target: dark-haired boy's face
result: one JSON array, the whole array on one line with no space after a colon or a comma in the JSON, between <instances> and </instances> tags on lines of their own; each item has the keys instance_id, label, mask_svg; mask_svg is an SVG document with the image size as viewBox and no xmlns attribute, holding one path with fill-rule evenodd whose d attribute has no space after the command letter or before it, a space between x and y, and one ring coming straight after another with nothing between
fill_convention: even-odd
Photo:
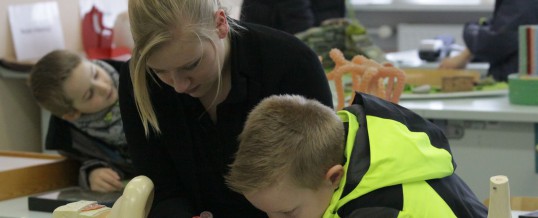
<instances>
[{"instance_id":1,"label":"dark-haired boy's face","mask_svg":"<svg viewBox=\"0 0 538 218\"><path fill-rule=\"evenodd\" d=\"M73 107L82 113L89 114L99 112L111 106L117 102L118 98L118 91L110 75L103 69L90 62L82 61L73 71L69 77L63 82L63 89L67 97L73 101Z\"/></svg>"},{"instance_id":2,"label":"dark-haired boy's face","mask_svg":"<svg viewBox=\"0 0 538 218\"><path fill-rule=\"evenodd\" d=\"M329 183L323 183L321 187L317 190L314 190L298 186L294 184L288 179L284 179L277 184L268 188L245 194L245 196L249 202L259 209L267 213L270 218L315 218L322 217L331 200L335 188Z\"/></svg>"}]
</instances>

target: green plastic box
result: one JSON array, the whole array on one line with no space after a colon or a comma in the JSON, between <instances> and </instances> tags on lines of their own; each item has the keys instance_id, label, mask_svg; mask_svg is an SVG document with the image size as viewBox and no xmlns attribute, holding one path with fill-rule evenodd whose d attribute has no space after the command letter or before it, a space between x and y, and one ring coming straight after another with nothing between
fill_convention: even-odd
<instances>
[{"instance_id":1,"label":"green plastic box","mask_svg":"<svg viewBox=\"0 0 538 218\"><path fill-rule=\"evenodd\" d=\"M527 76L521 77L517 74L512 74L508 76L509 94L509 99L510 103L514 104L527 105L538 105L538 76Z\"/></svg>"}]
</instances>

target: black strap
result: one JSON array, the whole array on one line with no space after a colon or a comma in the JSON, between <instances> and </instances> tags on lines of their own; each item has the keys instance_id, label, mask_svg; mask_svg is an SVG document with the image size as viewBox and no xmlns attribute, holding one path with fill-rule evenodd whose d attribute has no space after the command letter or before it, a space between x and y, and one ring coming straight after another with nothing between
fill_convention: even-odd
<instances>
[{"instance_id":1,"label":"black strap","mask_svg":"<svg viewBox=\"0 0 538 218\"><path fill-rule=\"evenodd\" d=\"M403 191L401 185L395 185L378 189L350 201L338 209L337 213L341 217L381 217L386 218L393 217L397 217L399 212L403 209Z\"/></svg>"}]
</instances>

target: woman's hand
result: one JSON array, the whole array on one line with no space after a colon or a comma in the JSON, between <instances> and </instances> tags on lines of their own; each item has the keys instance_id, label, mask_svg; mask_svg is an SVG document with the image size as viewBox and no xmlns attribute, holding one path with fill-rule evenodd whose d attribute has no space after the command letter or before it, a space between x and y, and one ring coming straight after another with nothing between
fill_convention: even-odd
<instances>
[{"instance_id":1,"label":"woman's hand","mask_svg":"<svg viewBox=\"0 0 538 218\"><path fill-rule=\"evenodd\" d=\"M121 179L119 175L115 171L110 168L97 168L92 170L89 175L89 179L90 187L92 191L103 192L108 192L119 191L123 188L123 184L120 179Z\"/></svg>"}]
</instances>

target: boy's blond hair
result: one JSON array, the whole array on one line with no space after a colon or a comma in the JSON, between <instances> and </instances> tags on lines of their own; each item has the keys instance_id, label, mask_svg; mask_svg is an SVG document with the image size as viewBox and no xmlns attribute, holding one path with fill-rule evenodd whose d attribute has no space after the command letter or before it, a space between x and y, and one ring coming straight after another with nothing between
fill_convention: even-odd
<instances>
[{"instance_id":1,"label":"boy's blond hair","mask_svg":"<svg viewBox=\"0 0 538 218\"><path fill-rule=\"evenodd\" d=\"M174 31L181 30L183 34L195 34L202 44L202 40L211 40L210 35L214 33L215 28L214 13L221 8L219 0L161 0L157 1L139 0L129 0L128 9L132 35L135 43L130 64L130 69L135 101L143 125L146 133L148 135L150 128L159 134L160 130L157 118L153 107L151 103L148 87L147 74L150 70L146 64L153 52L165 43L173 39ZM242 28L232 18L226 17L232 33L235 29ZM219 71L219 86L220 84L220 69Z\"/></svg>"},{"instance_id":2,"label":"boy's blond hair","mask_svg":"<svg viewBox=\"0 0 538 218\"><path fill-rule=\"evenodd\" d=\"M43 57L33 66L28 83L32 93L39 105L53 114L60 117L75 110L72 100L67 97L63 89L65 80L72 74L74 70L83 60L83 58L77 54L66 50L56 50L49 53Z\"/></svg>"},{"instance_id":3,"label":"boy's blond hair","mask_svg":"<svg viewBox=\"0 0 538 218\"><path fill-rule=\"evenodd\" d=\"M240 145L229 173L226 177L226 182L231 189L243 194L269 187L288 174L294 183L300 187L304 187L315 190L320 186L327 171L333 166L343 162L344 135L344 126L334 110L314 100L309 100L299 95L275 95L265 99L255 107L248 117L243 130L239 137Z\"/></svg>"}]
</instances>

